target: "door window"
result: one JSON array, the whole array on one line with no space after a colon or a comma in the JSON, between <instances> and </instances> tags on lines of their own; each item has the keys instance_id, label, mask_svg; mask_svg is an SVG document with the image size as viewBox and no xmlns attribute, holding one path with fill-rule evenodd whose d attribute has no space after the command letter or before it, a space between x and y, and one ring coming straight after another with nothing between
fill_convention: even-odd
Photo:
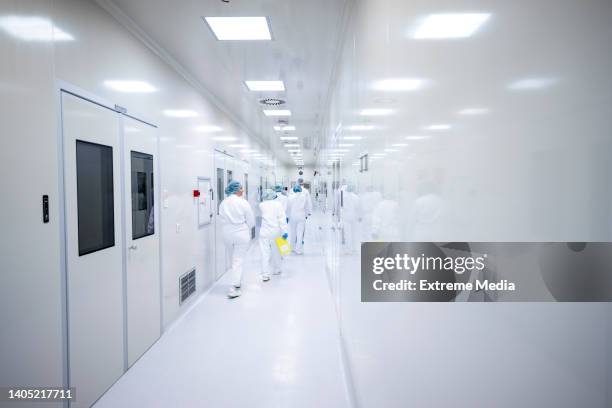
<instances>
[{"instance_id":1,"label":"door window","mask_svg":"<svg viewBox=\"0 0 612 408\"><path fill-rule=\"evenodd\" d=\"M112 147L83 141L77 140L76 145L77 204L78 222L78 237L79 257L88 254L115 246L114 215L113 156Z\"/></svg>"},{"instance_id":2,"label":"door window","mask_svg":"<svg viewBox=\"0 0 612 408\"><path fill-rule=\"evenodd\" d=\"M217 202L217 214L219 214L219 211L220 205L224 198L224 170L220 168L217 168L217 197L218 195Z\"/></svg>"},{"instance_id":3,"label":"door window","mask_svg":"<svg viewBox=\"0 0 612 408\"><path fill-rule=\"evenodd\" d=\"M132 240L155 234L154 205L154 186L153 163L153 156L148 154L131 151L131 184L132 218Z\"/></svg>"}]
</instances>

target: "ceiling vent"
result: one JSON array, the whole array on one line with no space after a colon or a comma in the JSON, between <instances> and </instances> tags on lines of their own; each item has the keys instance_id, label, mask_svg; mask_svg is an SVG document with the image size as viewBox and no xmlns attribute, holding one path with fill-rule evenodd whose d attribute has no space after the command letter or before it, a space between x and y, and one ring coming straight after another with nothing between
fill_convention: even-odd
<instances>
[{"instance_id":1,"label":"ceiling vent","mask_svg":"<svg viewBox=\"0 0 612 408\"><path fill-rule=\"evenodd\" d=\"M266 98L261 100L260 99L260 104L268 106L278 106L282 105L286 103L285 101L277 98Z\"/></svg>"}]
</instances>

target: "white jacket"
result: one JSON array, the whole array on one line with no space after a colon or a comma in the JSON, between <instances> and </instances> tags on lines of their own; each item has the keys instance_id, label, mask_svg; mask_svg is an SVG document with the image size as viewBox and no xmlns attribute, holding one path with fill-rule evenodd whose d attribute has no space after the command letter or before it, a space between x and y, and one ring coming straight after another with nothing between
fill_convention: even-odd
<instances>
[{"instance_id":1,"label":"white jacket","mask_svg":"<svg viewBox=\"0 0 612 408\"><path fill-rule=\"evenodd\" d=\"M255 218L252 210L248 202L244 199L233 194L223 200L219 209L219 215L223 224L224 234L230 234L245 231L249 231L255 224Z\"/></svg>"},{"instance_id":2,"label":"white jacket","mask_svg":"<svg viewBox=\"0 0 612 408\"><path fill-rule=\"evenodd\" d=\"M284 195L281 193L277 193L277 196L275 200L273 200L279 202L282 204L284 212L286 213L287 212L288 204L288 197Z\"/></svg>"},{"instance_id":3,"label":"white jacket","mask_svg":"<svg viewBox=\"0 0 612 408\"><path fill-rule=\"evenodd\" d=\"M289 198L288 207L288 217L291 219L303 219L307 216L311 214L312 210L312 205L309 194L308 195L302 191L295 194Z\"/></svg>"},{"instance_id":4,"label":"white jacket","mask_svg":"<svg viewBox=\"0 0 612 408\"><path fill-rule=\"evenodd\" d=\"M286 214L281 202L274 200L268 200L260 203L259 206L261 213L262 220L259 237L261 238L276 238L288 232L286 218Z\"/></svg>"}]
</instances>

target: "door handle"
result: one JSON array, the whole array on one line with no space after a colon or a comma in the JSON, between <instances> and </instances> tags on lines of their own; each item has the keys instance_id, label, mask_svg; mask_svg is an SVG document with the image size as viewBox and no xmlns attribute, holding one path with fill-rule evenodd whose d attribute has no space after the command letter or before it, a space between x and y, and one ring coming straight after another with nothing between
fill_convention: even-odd
<instances>
[{"instance_id":1,"label":"door handle","mask_svg":"<svg viewBox=\"0 0 612 408\"><path fill-rule=\"evenodd\" d=\"M137 250L137 246L135 245L131 245L131 246L127 248L130 250Z\"/></svg>"}]
</instances>

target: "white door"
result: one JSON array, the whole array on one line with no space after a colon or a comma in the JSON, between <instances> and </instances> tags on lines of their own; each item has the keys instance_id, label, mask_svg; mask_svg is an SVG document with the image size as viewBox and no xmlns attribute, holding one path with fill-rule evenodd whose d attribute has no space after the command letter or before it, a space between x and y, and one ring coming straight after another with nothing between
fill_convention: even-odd
<instances>
[{"instance_id":1,"label":"white door","mask_svg":"<svg viewBox=\"0 0 612 408\"><path fill-rule=\"evenodd\" d=\"M156 128L124 115L122 120L124 140L125 233L126 250L127 350L128 367L132 365L159 337L161 332L161 313L159 239L160 234L159 211L159 196L157 185L159 179L158 166L158 149Z\"/></svg>"},{"instance_id":2,"label":"white door","mask_svg":"<svg viewBox=\"0 0 612 408\"><path fill-rule=\"evenodd\" d=\"M122 250L124 246L121 223L121 157L118 113L67 93L62 92L62 110L64 170L68 325L69 363L69 383L78 390L78 399L71 407L88 407L108 389L124 372L124 311Z\"/></svg>"}]
</instances>

